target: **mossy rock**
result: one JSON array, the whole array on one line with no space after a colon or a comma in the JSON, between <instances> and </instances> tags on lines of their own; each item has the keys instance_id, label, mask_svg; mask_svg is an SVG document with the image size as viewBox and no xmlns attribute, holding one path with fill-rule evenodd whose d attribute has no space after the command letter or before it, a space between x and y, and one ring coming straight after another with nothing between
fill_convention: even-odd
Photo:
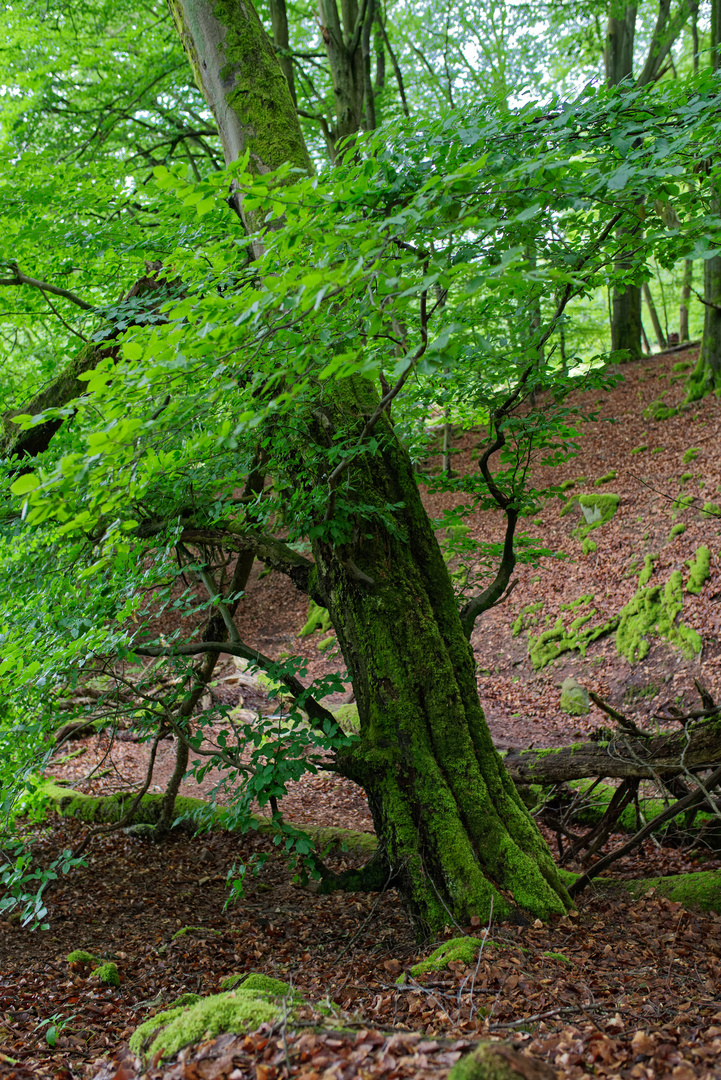
<instances>
[{"instance_id":1,"label":"mossy rock","mask_svg":"<svg viewBox=\"0 0 721 1080\"><path fill-rule=\"evenodd\" d=\"M95 969L93 973L103 985L120 987L120 978L117 966L114 962L106 962Z\"/></svg>"},{"instance_id":2,"label":"mossy rock","mask_svg":"<svg viewBox=\"0 0 721 1080\"><path fill-rule=\"evenodd\" d=\"M360 721L357 703L350 703L334 707L330 710L341 728L345 734L358 734L360 731Z\"/></svg>"},{"instance_id":3,"label":"mossy rock","mask_svg":"<svg viewBox=\"0 0 721 1080\"><path fill-rule=\"evenodd\" d=\"M306 622L298 634L301 637L309 636L316 631L320 631L326 633L333 628L329 611L311 600L309 603L308 618Z\"/></svg>"},{"instance_id":4,"label":"mossy rock","mask_svg":"<svg viewBox=\"0 0 721 1080\"><path fill-rule=\"evenodd\" d=\"M636 897L644 896L652 887L660 895L693 910L721 912L721 870L710 870L657 878L637 879L625 881L597 882L605 887L618 887Z\"/></svg>"},{"instance_id":5,"label":"mossy rock","mask_svg":"<svg viewBox=\"0 0 721 1080\"><path fill-rule=\"evenodd\" d=\"M675 407L669 406L659 399L652 402L643 412L644 419L658 421L662 421L674 417L678 411Z\"/></svg>"},{"instance_id":6,"label":"mossy rock","mask_svg":"<svg viewBox=\"0 0 721 1080\"><path fill-rule=\"evenodd\" d=\"M721 517L721 506L714 502L709 501L704 504L701 513L707 517Z\"/></svg>"},{"instance_id":7,"label":"mossy rock","mask_svg":"<svg viewBox=\"0 0 721 1080\"><path fill-rule=\"evenodd\" d=\"M565 679L561 686L560 705L561 711L570 716L580 716L587 715L590 711L590 700L588 692L579 684L575 678L570 677Z\"/></svg>"},{"instance_id":8,"label":"mossy rock","mask_svg":"<svg viewBox=\"0 0 721 1080\"><path fill-rule=\"evenodd\" d=\"M689 448L684 452L682 460L683 464L688 464L695 460L701 452L700 448Z\"/></svg>"},{"instance_id":9,"label":"mossy rock","mask_svg":"<svg viewBox=\"0 0 721 1080\"><path fill-rule=\"evenodd\" d=\"M66 957L66 961L70 964L82 964L97 963L99 962L99 958L85 950L79 949L70 952Z\"/></svg>"},{"instance_id":10,"label":"mossy rock","mask_svg":"<svg viewBox=\"0 0 721 1080\"><path fill-rule=\"evenodd\" d=\"M287 984L275 979L258 974L250 974L241 984L229 991L203 998L191 1004L177 1006L157 1014L139 1026L130 1038L129 1045L132 1052L146 1061L156 1057L170 1058L185 1046L194 1044L227 1032L240 1034L258 1027L264 1023L277 1020L290 1005L299 1005L304 999Z\"/></svg>"},{"instance_id":11,"label":"mossy rock","mask_svg":"<svg viewBox=\"0 0 721 1080\"><path fill-rule=\"evenodd\" d=\"M677 536L682 535L686 530L686 526L684 522L680 522L673 525L670 531L669 536L669 541L673 540Z\"/></svg>"},{"instance_id":12,"label":"mossy rock","mask_svg":"<svg viewBox=\"0 0 721 1080\"><path fill-rule=\"evenodd\" d=\"M556 1080L556 1071L543 1061L521 1053L502 1043L481 1042L455 1064L448 1074L447 1080Z\"/></svg>"},{"instance_id":13,"label":"mossy rock","mask_svg":"<svg viewBox=\"0 0 721 1080\"><path fill-rule=\"evenodd\" d=\"M430 971L439 971L447 968L450 962L462 961L465 965L470 965L476 961L480 949L492 943L484 940L469 936L465 936L448 940L439 946L427 959L416 964L410 969L411 975L416 978ZM402 975L398 981L402 981Z\"/></svg>"}]
</instances>

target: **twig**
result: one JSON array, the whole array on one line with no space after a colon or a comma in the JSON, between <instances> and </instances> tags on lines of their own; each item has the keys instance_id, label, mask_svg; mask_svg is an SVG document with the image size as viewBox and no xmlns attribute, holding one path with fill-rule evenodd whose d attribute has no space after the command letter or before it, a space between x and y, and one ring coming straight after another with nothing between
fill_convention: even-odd
<instances>
[{"instance_id":1,"label":"twig","mask_svg":"<svg viewBox=\"0 0 721 1080\"><path fill-rule=\"evenodd\" d=\"M607 1005L579 1005L575 1006L560 1007L541 1013L534 1014L528 1017L520 1019L516 1021L505 1023L498 1023L489 1025L489 1030L493 1031L498 1030L513 1029L551 1017L556 1015L589 1011L587 1010L602 1011L610 1011Z\"/></svg>"}]
</instances>

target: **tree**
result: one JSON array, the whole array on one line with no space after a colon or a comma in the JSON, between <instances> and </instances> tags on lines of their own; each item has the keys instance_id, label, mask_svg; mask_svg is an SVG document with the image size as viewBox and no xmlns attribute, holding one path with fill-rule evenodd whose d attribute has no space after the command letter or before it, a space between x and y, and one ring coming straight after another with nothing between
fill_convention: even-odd
<instances>
[{"instance_id":1,"label":"tree","mask_svg":"<svg viewBox=\"0 0 721 1080\"><path fill-rule=\"evenodd\" d=\"M650 112L645 98L590 96L574 106L501 115L480 112L459 128L443 119L420 130L404 125L362 140L328 178L312 177L287 82L256 14L245 3L217 11L203 0L187 0L173 10L185 48L218 124L229 171L197 180L192 172L156 166L149 202L162 223L167 273L177 282L152 320L112 323L105 308L97 344L124 335L117 349L96 349L80 381L65 383L40 419L14 413L9 436L54 424L35 468L16 456L6 464L11 486L3 547L8 618L2 672L13 707L41 700L44 688L98 659L133 664L139 656L167 657L177 683L159 693L124 674L149 739L168 729L202 757L200 718L183 704L198 694L213 656L225 652L265 666L298 699L308 718L276 736L262 769L247 770L238 747L219 744L215 756L243 790L243 813L257 794L267 801L282 797L284 779L301 767L310 728L323 764L363 784L380 841L378 858L348 885L396 883L421 933L474 915L561 912L569 899L548 851L491 742L478 698L469 639L478 617L504 595L517 555L516 524L537 502L527 472L536 453L557 459L573 452L573 415L562 404L570 379L557 373L546 345L571 300L596 290L618 258L617 231L638 219L638 191L653 204L674 169L689 165L716 137L696 99L658 95ZM487 443L468 493L470 507L497 505L506 516L506 537L485 587L458 598L421 497L408 449L412 433L403 411L403 391L416 380L429 401L439 393L440 373L487 418ZM284 574L330 613L357 696L361 734L348 739L294 671L244 646L231 611L243 582L231 560L251 553ZM203 632L168 639L153 632L147 595L165 603L181 573L196 576L205 593L189 602L207 612ZM674 240L649 213L638 261L654 246L672 249ZM529 310L545 283L554 308L529 334ZM559 401L529 412L530 392L542 386ZM44 636L43 655L29 662L37 634ZM663 148L669 131L676 135L674 162ZM315 861L327 887L340 884ZM536 265L528 266L530 221ZM207 658L196 671L187 656Z\"/></svg>"}]
</instances>

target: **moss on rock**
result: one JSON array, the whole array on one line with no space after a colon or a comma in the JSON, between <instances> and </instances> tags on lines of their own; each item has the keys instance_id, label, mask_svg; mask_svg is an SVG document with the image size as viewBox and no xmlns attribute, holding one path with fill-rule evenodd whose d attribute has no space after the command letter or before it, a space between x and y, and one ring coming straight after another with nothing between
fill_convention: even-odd
<instances>
[{"instance_id":1,"label":"moss on rock","mask_svg":"<svg viewBox=\"0 0 721 1080\"><path fill-rule=\"evenodd\" d=\"M330 710L345 734L358 734L360 730L360 721L357 703L349 703L336 707L334 707Z\"/></svg>"},{"instance_id":2,"label":"moss on rock","mask_svg":"<svg viewBox=\"0 0 721 1080\"><path fill-rule=\"evenodd\" d=\"M656 893L688 908L703 911L713 910L721 914L721 870L710 870L657 878L634 879L625 881L596 882L604 885L620 887L635 897L644 896L650 889L654 889Z\"/></svg>"},{"instance_id":3,"label":"moss on rock","mask_svg":"<svg viewBox=\"0 0 721 1080\"><path fill-rule=\"evenodd\" d=\"M451 939L438 947L427 959L416 964L410 969L412 977L416 978L430 971L439 971L446 968L450 962L461 961L468 966L475 961L481 948L487 943L482 939L467 936Z\"/></svg>"},{"instance_id":4,"label":"moss on rock","mask_svg":"<svg viewBox=\"0 0 721 1080\"><path fill-rule=\"evenodd\" d=\"M128 1042L133 1053L147 1060L159 1054L165 1058L171 1057L182 1048L226 1032L241 1033L258 1027L263 1023L273 1021L281 1015L284 1001L297 1004L303 1001L303 997L283 981L251 972L240 985L229 991L201 999L193 1003L174 1007L151 1018L138 1027Z\"/></svg>"},{"instance_id":5,"label":"moss on rock","mask_svg":"<svg viewBox=\"0 0 721 1080\"><path fill-rule=\"evenodd\" d=\"M690 571L689 580L687 584L687 592L697 595L700 594L707 579L708 579L710 571L710 551L705 545L701 545L697 550L695 560L689 563Z\"/></svg>"},{"instance_id":6,"label":"moss on rock","mask_svg":"<svg viewBox=\"0 0 721 1080\"><path fill-rule=\"evenodd\" d=\"M447 1080L556 1080L556 1071L543 1061L520 1053L505 1044L484 1042L476 1045L471 1052L460 1059L449 1072Z\"/></svg>"},{"instance_id":7,"label":"moss on rock","mask_svg":"<svg viewBox=\"0 0 721 1080\"><path fill-rule=\"evenodd\" d=\"M94 974L102 984L110 986L120 986L120 978L117 966L114 962L106 962L95 969Z\"/></svg>"}]
</instances>

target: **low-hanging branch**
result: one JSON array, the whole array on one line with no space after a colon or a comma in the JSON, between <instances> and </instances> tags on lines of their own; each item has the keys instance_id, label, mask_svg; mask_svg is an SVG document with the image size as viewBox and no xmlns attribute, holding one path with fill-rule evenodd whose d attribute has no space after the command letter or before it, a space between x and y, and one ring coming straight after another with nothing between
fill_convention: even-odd
<instances>
[{"instance_id":1,"label":"low-hanging branch","mask_svg":"<svg viewBox=\"0 0 721 1080\"><path fill-rule=\"evenodd\" d=\"M221 528L207 528L188 526L181 533L180 539L183 544L201 545L238 552L252 551L260 561L289 577L296 588L324 606L325 602L316 588L316 572L314 563L298 553L282 541L241 524L231 524Z\"/></svg>"}]
</instances>

